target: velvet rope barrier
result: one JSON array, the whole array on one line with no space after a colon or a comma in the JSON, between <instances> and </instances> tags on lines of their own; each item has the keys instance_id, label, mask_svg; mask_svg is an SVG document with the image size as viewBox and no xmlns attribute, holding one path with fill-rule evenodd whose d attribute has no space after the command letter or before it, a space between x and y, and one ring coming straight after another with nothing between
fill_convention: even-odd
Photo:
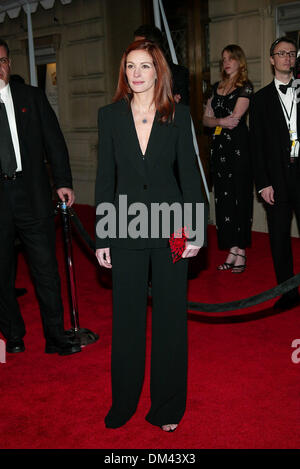
<instances>
[{"instance_id":1,"label":"velvet rope barrier","mask_svg":"<svg viewBox=\"0 0 300 469\"><path fill-rule=\"evenodd\" d=\"M298 274L293 277L282 283L270 289L258 294L248 298L226 303L211 304L191 302L188 303L188 307L189 311L195 311L212 313L223 312L241 309L256 305L274 298L287 292L295 288L300 285L300 274Z\"/></svg>"},{"instance_id":2,"label":"velvet rope barrier","mask_svg":"<svg viewBox=\"0 0 300 469\"><path fill-rule=\"evenodd\" d=\"M62 223L66 268L68 284L68 289L70 309L71 329L67 331L67 334L77 337L80 341L81 346L85 346L96 342L99 338L98 334L86 328L81 328L79 324L79 318L77 297L76 290L75 272L73 259L72 240L72 233L70 219L70 211L65 202L59 202L56 208L56 212L60 211Z\"/></svg>"}]
</instances>

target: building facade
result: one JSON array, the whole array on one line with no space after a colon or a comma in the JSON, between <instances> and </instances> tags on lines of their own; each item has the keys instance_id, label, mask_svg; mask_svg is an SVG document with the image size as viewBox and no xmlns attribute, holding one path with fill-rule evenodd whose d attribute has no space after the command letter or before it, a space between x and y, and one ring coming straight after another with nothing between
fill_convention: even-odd
<instances>
[{"instance_id":1,"label":"building facade","mask_svg":"<svg viewBox=\"0 0 300 469\"><path fill-rule=\"evenodd\" d=\"M72 0L70 4L63 5L57 0L52 8L46 11L40 4L32 17L36 63L39 80L50 81L51 86L43 84L58 116L69 150L77 203L94 204L94 189L97 161L97 114L99 107L111 102L117 80L119 62L124 48L133 38L133 32L141 23L142 13L141 2L133 0ZM12 73L20 75L29 83L29 68L27 34L27 20L25 12L22 10L17 18L11 19L6 15L4 21L0 25L0 36L6 40L10 48L12 64Z\"/></svg>"}]
</instances>

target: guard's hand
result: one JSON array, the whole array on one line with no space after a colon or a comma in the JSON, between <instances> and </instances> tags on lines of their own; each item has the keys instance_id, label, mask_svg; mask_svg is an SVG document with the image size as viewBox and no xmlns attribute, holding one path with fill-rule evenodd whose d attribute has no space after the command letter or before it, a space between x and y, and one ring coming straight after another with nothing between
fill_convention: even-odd
<instances>
[{"instance_id":1,"label":"guard's hand","mask_svg":"<svg viewBox=\"0 0 300 469\"><path fill-rule=\"evenodd\" d=\"M196 256L201 248L197 246L190 244L188 244L185 249L182 255L182 258L188 258Z\"/></svg>"},{"instance_id":2,"label":"guard's hand","mask_svg":"<svg viewBox=\"0 0 300 469\"><path fill-rule=\"evenodd\" d=\"M269 205L274 205L275 202L274 197L274 190L272 186L269 186L265 188L260 192L260 194L266 203L271 204Z\"/></svg>"},{"instance_id":3,"label":"guard's hand","mask_svg":"<svg viewBox=\"0 0 300 469\"><path fill-rule=\"evenodd\" d=\"M67 206L67 207L71 207L73 204L75 200L75 197L74 192L72 189L63 187L58 189L57 190L58 197L59 197L61 201L66 202Z\"/></svg>"},{"instance_id":4,"label":"guard's hand","mask_svg":"<svg viewBox=\"0 0 300 469\"><path fill-rule=\"evenodd\" d=\"M97 249L95 254L100 265L101 266L107 268L112 268L111 260L110 255L110 248L100 248L102 249Z\"/></svg>"}]
</instances>

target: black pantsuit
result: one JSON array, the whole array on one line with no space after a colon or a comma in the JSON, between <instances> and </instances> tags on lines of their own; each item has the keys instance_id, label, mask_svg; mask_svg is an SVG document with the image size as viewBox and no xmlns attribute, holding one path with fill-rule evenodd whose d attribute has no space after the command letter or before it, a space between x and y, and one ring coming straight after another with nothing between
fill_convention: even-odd
<instances>
[{"instance_id":1,"label":"black pantsuit","mask_svg":"<svg viewBox=\"0 0 300 469\"><path fill-rule=\"evenodd\" d=\"M151 265L152 299L151 401L151 407L146 417L150 423L161 426L170 423L178 423L184 414L186 398L187 362L187 259L182 259L173 264L168 239L163 237L151 238L151 221L149 216L148 236L135 238L108 235L99 237L96 229L96 248L110 248L113 284L113 323L111 369L112 375L112 406L105 420L107 427L116 428L124 424L133 414L137 406L143 382L145 362L146 319L149 268ZM118 195L127 195L128 204L139 202L151 209L152 203L183 204L187 201L193 205L203 202L200 174L197 169L197 162L192 139L190 113L185 105L176 105L174 123L162 124L156 112L145 156L141 152L130 107L124 100L99 109L99 161L96 185L96 205L109 202L116 207L118 218L121 210L118 200ZM103 217L97 213L97 223Z\"/></svg>"},{"instance_id":2,"label":"black pantsuit","mask_svg":"<svg viewBox=\"0 0 300 469\"><path fill-rule=\"evenodd\" d=\"M186 303L187 299L187 259L183 259L173 265L169 248L140 249L140 250L114 248L111 251L113 267L112 273L113 285L113 305L112 376L112 408L106 419L106 426L122 426L133 414L137 406L144 378L146 329L146 317L148 290L148 275L150 261L152 270L152 337L151 360L151 408L146 418L153 425L162 425L168 422L179 422L184 414L186 399L187 339Z\"/></svg>"}]
</instances>

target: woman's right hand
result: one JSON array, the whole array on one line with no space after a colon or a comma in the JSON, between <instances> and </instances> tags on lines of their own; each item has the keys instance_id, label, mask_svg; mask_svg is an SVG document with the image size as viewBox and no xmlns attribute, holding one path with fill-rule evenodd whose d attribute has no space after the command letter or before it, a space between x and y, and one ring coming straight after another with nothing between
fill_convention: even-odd
<instances>
[{"instance_id":1,"label":"woman's right hand","mask_svg":"<svg viewBox=\"0 0 300 469\"><path fill-rule=\"evenodd\" d=\"M100 248L102 249L97 249L95 254L100 265L101 266L107 268L112 268L111 260L110 255L110 248Z\"/></svg>"},{"instance_id":2,"label":"woman's right hand","mask_svg":"<svg viewBox=\"0 0 300 469\"><path fill-rule=\"evenodd\" d=\"M236 127L239 123L240 119L231 115L228 116L220 119L220 126L231 130Z\"/></svg>"}]
</instances>

